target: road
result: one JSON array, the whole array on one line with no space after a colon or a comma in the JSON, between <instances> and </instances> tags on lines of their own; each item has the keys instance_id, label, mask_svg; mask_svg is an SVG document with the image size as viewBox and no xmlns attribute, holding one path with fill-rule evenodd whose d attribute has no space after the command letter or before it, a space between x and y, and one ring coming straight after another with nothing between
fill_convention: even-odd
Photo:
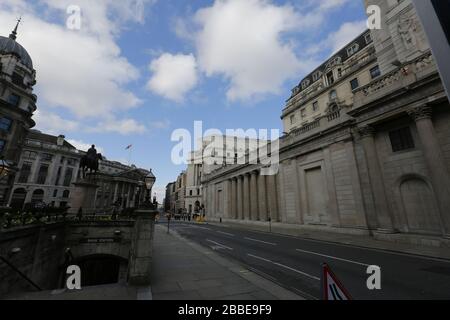
<instances>
[{"instance_id":1,"label":"road","mask_svg":"<svg viewBox=\"0 0 450 320\"><path fill-rule=\"evenodd\" d=\"M324 262L328 263L354 299L374 300L383 299L450 299L450 260L437 259L372 249L368 249L341 244L337 244L282 235L211 225L202 225L175 221L171 221L170 228L177 231L180 235L194 242L213 249L224 256L238 261L262 276L290 290L310 299L320 299L320 282L321 266ZM369 265L378 265L381 269L381 290L368 290L366 283L369 276L366 272ZM161 220L159 224L167 224L166 220Z\"/></svg>"}]
</instances>

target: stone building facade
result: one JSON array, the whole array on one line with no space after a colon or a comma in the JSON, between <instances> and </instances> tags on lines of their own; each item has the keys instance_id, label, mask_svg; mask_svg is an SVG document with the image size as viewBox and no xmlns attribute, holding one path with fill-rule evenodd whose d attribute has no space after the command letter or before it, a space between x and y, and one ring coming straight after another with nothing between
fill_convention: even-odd
<instances>
[{"instance_id":1,"label":"stone building facade","mask_svg":"<svg viewBox=\"0 0 450 320\"><path fill-rule=\"evenodd\" d=\"M27 51L16 41L18 24L9 37L0 36L0 157L7 161L13 172L9 177L0 179L0 206L6 205L9 197L14 179L14 171L16 171L20 158L23 144L25 140L28 130L35 126L32 116L36 109L37 96L33 92L33 88L36 83L36 72L33 67L33 63L31 58Z\"/></svg>"},{"instance_id":2,"label":"stone building facade","mask_svg":"<svg viewBox=\"0 0 450 320\"><path fill-rule=\"evenodd\" d=\"M369 1L382 7L383 23L382 30L366 31L305 78L293 91L282 114L282 119L286 134L280 140L280 167L277 176L261 176L261 165L236 165L217 169L203 178L204 199L208 220L225 219L229 222L255 227L266 226L269 219L279 232L297 234L302 231L321 231L370 235L380 239L438 245L449 245L450 198L450 149L449 104L425 36L411 1L380 1Z\"/></svg>"},{"instance_id":3,"label":"stone building facade","mask_svg":"<svg viewBox=\"0 0 450 320\"><path fill-rule=\"evenodd\" d=\"M39 131L31 130L25 139L24 144L18 164L19 170L15 177L13 191L10 196L9 205L14 208L21 209L24 204L41 202L58 207L70 206L70 199L74 189L73 184L76 180L78 175L80 160L83 154L65 140L64 136L54 136L42 133Z\"/></svg>"}]
</instances>

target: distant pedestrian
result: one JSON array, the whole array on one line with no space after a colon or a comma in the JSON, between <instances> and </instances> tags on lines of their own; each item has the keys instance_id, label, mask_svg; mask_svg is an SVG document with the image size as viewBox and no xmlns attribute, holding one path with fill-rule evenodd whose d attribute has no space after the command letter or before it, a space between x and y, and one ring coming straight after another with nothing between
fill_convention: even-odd
<instances>
[{"instance_id":1,"label":"distant pedestrian","mask_svg":"<svg viewBox=\"0 0 450 320\"><path fill-rule=\"evenodd\" d=\"M77 214L77 219L78 217L79 221L81 221L83 216L83 211L82 207L80 207Z\"/></svg>"}]
</instances>

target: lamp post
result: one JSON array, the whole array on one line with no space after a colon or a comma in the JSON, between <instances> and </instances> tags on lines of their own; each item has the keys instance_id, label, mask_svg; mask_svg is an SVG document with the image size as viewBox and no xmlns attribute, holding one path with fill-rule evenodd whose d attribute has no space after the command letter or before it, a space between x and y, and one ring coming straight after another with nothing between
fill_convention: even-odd
<instances>
[{"instance_id":1,"label":"lamp post","mask_svg":"<svg viewBox=\"0 0 450 320\"><path fill-rule=\"evenodd\" d=\"M145 202L141 205L147 209L155 209L151 201L151 191L154 184L156 180L156 178L153 174L151 169L149 173L144 179L144 183L146 187L146 192Z\"/></svg>"}]
</instances>

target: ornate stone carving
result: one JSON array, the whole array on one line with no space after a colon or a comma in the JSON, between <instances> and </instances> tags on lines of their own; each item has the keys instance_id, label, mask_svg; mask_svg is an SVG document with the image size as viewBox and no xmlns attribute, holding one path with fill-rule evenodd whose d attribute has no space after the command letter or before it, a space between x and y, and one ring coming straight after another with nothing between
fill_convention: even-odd
<instances>
[{"instance_id":1,"label":"ornate stone carving","mask_svg":"<svg viewBox=\"0 0 450 320\"><path fill-rule=\"evenodd\" d=\"M417 33L417 25L416 21L412 18L408 19L407 17L403 16L399 18L398 25L398 31L402 39L404 45L406 49L416 49L418 44Z\"/></svg>"},{"instance_id":2,"label":"ornate stone carving","mask_svg":"<svg viewBox=\"0 0 450 320\"><path fill-rule=\"evenodd\" d=\"M414 119L416 121L424 119L431 119L432 115L432 108L428 106L424 105L424 106L415 107L408 111L408 115Z\"/></svg>"},{"instance_id":3,"label":"ornate stone carving","mask_svg":"<svg viewBox=\"0 0 450 320\"><path fill-rule=\"evenodd\" d=\"M368 125L358 128L358 132L361 138L370 137L374 136L375 132L376 132L374 128L372 126Z\"/></svg>"}]
</instances>

